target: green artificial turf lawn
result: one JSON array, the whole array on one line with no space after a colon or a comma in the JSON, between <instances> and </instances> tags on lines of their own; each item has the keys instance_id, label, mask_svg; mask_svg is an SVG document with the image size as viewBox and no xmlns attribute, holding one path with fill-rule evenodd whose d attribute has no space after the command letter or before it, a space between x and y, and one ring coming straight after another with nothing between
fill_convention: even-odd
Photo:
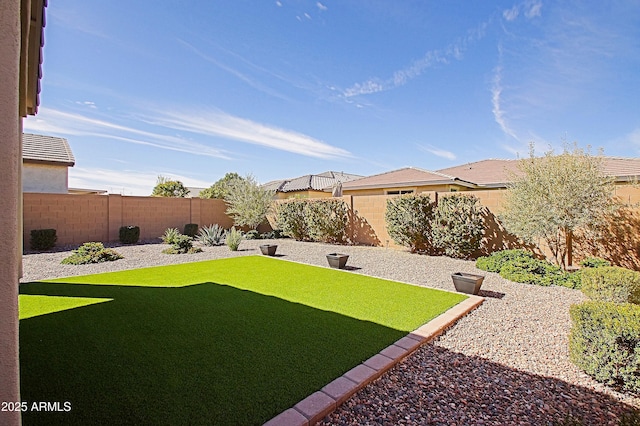
<instances>
[{"instance_id":1,"label":"green artificial turf lawn","mask_svg":"<svg viewBox=\"0 0 640 426\"><path fill-rule=\"evenodd\" d=\"M71 412L23 412L24 424L260 424L291 406L411 331L466 298L460 295L355 274L259 256L242 257L59 279L21 285L20 355L22 401L71 402Z\"/></svg>"}]
</instances>

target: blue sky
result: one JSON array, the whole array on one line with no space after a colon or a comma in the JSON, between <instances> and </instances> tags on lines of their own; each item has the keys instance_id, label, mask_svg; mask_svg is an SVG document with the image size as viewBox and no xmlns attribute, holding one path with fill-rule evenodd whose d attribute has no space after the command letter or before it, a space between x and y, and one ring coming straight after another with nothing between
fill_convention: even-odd
<instances>
[{"instance_id":1,"label":"blue sky","mask_svg":"<svg viewBox=\"0 0 640 426\"><path fill-rule=\"evenodd\" d=\"M636 1L506 1L348 0L256 0L132 1L59 0L48 2L40 114L25 120L24 131L68 138L77 162L69 172L70 186L101 189L128 195L149 195L158 175L179 179L187 186L207 187L227 173L252 174L261 182L333 170L369 176L407 166L434 170L488 158L516 158L528 155L528 142L535 142L538 152L561 147L564 140L611 156L636 157L640 154L640 3Z\"/></svg>"}]
</instances>

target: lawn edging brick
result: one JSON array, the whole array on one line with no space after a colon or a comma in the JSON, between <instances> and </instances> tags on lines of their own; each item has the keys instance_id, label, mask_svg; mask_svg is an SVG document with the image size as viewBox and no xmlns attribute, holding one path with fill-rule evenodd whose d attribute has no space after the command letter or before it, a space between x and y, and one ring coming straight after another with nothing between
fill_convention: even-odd
<instances>
[{"instance_id":1,"label":"lawn edging brick","mask_svg":"<svg viewBox=\"0 0 640 426\"><path fill-rule=\"evenodd\" d=\"M310 426L315 424L333 411L357 392L378 378L392 367L417 350L420 346L429 342L439 336L456 322L483 303L484 297L470 295L466 299L389 346L328 384L320 390L307 397L292 407L281 413L264 424L266 426Z\"/></svg>"}]
</instances>

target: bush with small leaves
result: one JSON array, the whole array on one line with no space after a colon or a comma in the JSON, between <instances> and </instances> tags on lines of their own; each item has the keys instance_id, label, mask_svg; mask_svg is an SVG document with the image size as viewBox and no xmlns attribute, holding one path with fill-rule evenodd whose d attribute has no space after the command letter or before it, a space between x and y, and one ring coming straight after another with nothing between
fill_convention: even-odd
<instances>
[{"instance_id":1,"label":"bush with small leaves","mask_svg":"<svg viewBox=\"0 0 640 426\"><path fill-rule=\"evenodd\" d=\"M97 263L119 260L124 257L112 249L105 248L103 244L99 242L86 242L77 249L72 251L73 254L62 260L61 264L71 264L75 265Z\"/></svg>"},{"instance_id":2,"label":"bush with small leaves","mask_svg":"<svg viewBox=\"0 0 640 426\"><path fill-rule=\"evenodd\" d=\"M342 200L335 199L315 200L305 201L306 205L306 210L305 219L310 238L315 241L320 241L328 243L343 243L347 241L347 231L349 222L348 209L346 205Z\"/></svg>"},{"instance_id":3,"label":"bush with small leaves","mask_svg":"<svg viewBox=\"0 0 640 426\"><path fill-rule=\"evenodd\" d=\"M484 231L484 220L482 214L482 208L477 197L465 194L457 194L440 198L435 209L432 227L433 245L449 256L455 258L468 258L479 250Z\"/></svg>"},{"instance_id":4,"label":"bush with small leaves","mask_svg":"<svg viewBox=\"0 0 640 426\"><path fill-rule=\"evenodd\" d=\"M233 227L228 232L225 240L226 244L231 251L237 251L241 242L243 238L242 232Z\"/></svg>"},{"instance_id":5,"label":"bush with small leaves","mask_svg":"<svg viewBox=\"0 0 640 426\"><path fill-rule=\"evenodd\" d=\"M140 228L137 226L124 226L119 228L119 241L124 244L134 244L139 241L140 233Z\"/></svg>"},{"instance_id":6,"label":"bush with small leaves","mask_svg":"<svg viewBox=\"0 0 640 426\"><path fill-rule=\"evenodd\" d=\"M206 246L216 246L221 244L224 239L226 234L226 230L217 224L201 228L199 233L197 237L197 241Z\"/></svg>"},{"instance_id":7,"label":"bush with small leaves","mask_svg":"<svg viewBox=\"0 0 640 426\"><path fill-rule=\"evenodd\" d=\"M310 239L306 218L305 219L307 202L305 200L293 199L282 203L276 208L276 217L277 225L284 235L288 236L296 240L305 241Z\"/></svg>"},{"instance_id":8,"label":"bush with small leaves","mask_svg":"<svg viewBox=\"0 0 640 426\"><path fill-rule=\"evenodd\" d=\"M256 230L251 230L247 232L246 232L244 236L245 239L250 240L260 239L260 233Z\"/></svg>"},{"instance_id":9,"label":"bush with small leaves","mask_svg":"<svg viewBox=\"0 0 640 426\"><path fill-rule=\"evenodd\" d=\"M585 295L593 300L597 301L619 303L629 303L640 304L640 273L632 270L614 266L606 266L595 268L586 268L581 270L582 284L582 291Z\"/></svg>"},{"instance_id":10,"label":"bush with small leaves","mask_svg":"<svg viewBox=\"0 0 640 426\"><path fill-rule=\"evenodd\" d=\"M580 262L580 266L587 268L594 268L607 266L611 266L611 262L607 260L597 257L588 257L584 259Z\"/></svg>"},{"instance_id":11,"label":"bush with small leaves","mask_svg":"<svg viewBox=\"0 0 640 426\"><path fill-rule=\"evenodd\" d=\"M570 314L573 323L569 338L569 349L572 362L599 381L613 387L634 393L640 393L640 306L628 303L618 304L610 302L589 301L570 307Z\"/></svg>"},{"instance_id":12,"label":"bush with small leaves","mask_svg":"<svg viewBox=\"0 0 640 426\"><path fill-rule=\"evenodd\" d=\"M181 235L182 235L177 228L167 228L164 233L161 237L162 241L166 244L173 244L176 239Z\"/></svg>"},{"instance_id":13,"label":"bush with small leaves","mask_svg":"<svg viewBox=\"0 0 640 426\"><path fill-rule=\"evenodd\" d=\"M281 230L280 229L277 229L261 234L261 239L277 239L284 238L284 236Z\"/></svg>"},{"instance_id":14,"label":"bush with small leaves","mask_svg":"<svg viewBox=\"0 0 640 426\"><path fill-rule=\"evenodd\" d=\"M571 288L580 288L581 284L581 273L565 273L561 268L547 261L534 258L532 253L522 250L504 250L485 257L480 257L476 262L476 268L490 272L497 272L504 278L515 282L547 286L553 285Z\"/></svg>"},{"instance_id":15,"label":"bush with small leaves","mask_svg":"<svg viewBox=\"0 0 640 426\"><path fill-rule=\"evenodd\" d=\"M203 251L198 247L193 247L193 238L186 235L179 234L177 237L174 237L170 248L163 250L163 253L168 254L188 254L197 253Z\"/></svg>"},{"instance_id":16,"label":"bush with small leaves","mask_svg":"<svg viewBox=\"0 0 640 426\"><path fill-rule=\"evenodd\" d=\"M488 256L479 257L476 261L476 267L479 269L490 272L495 272L499 273L503 266L513 260L520 260L533 259L534 257L532 253L521 249L515 249L511 250L504 250L495 252Z\"/></svg>"},{"instance_id":17,"label":"bush with small leaves","mask_svg":"<svg viewBox=\"0 0 640 426\"><path fill-rule=\"evenodd\" d=\"M45 250L49 250L54 247L57 240L56 229L36 229L30 231L30 246L32 250L42 251Z\"/></svg>"},{"instance_id":18,"label":"bush with small leaves","mask_svg":"<svg viewBox=\"0 0 640 426\"><path fill-rule=\"evenodd\" d=\"M428 195L409 195L388 199L385 214L385 219L389 235L395 243L409 248L411 252L417 252L433 250L431 226L434 214L434 206Z\"/></svg>"}]
</instances>

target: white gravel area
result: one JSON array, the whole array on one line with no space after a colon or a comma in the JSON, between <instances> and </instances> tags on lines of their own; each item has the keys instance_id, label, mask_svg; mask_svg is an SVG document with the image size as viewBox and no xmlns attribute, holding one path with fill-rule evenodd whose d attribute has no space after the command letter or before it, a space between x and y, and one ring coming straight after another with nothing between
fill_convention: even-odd
<instances>
[{"instance_id":1,"label":"white gravel area","mask_svg":"<svg viewBox=\"0 0 640 426\"><path fill-rule=\"evenodd\" d=\"M260 254L259 244L278 244L277 255L284 259L328 267L325 255L334 252L350 254L347 267L352 272L454 291L450 273L461 271L485 275L481 293L486 299L480 307L461 320L436 341L426 345L354 396L323 421L323 425L423 424L456 425L552 424L571 416L588 425L614 425L621 413L640 407L640 399L617 392L592 380L570 362L568 354L568 335L571 324L568 311L571 305L586 300L580 291L559 287L542 287L510 282L495 274L477 270L473 261L418 255L395 249L299 242L288 239L242 241L239 252L231 252L226 246L204 247L202 254L168 255L161 252L167 245L149 242L128 246L110 245L125 257L121 260L93 265L63 265L59 262L71 253L69 248L49 253L30 253L23 256L23 282L44 279L236 256Z\"/></svg>"}]
</instances>

